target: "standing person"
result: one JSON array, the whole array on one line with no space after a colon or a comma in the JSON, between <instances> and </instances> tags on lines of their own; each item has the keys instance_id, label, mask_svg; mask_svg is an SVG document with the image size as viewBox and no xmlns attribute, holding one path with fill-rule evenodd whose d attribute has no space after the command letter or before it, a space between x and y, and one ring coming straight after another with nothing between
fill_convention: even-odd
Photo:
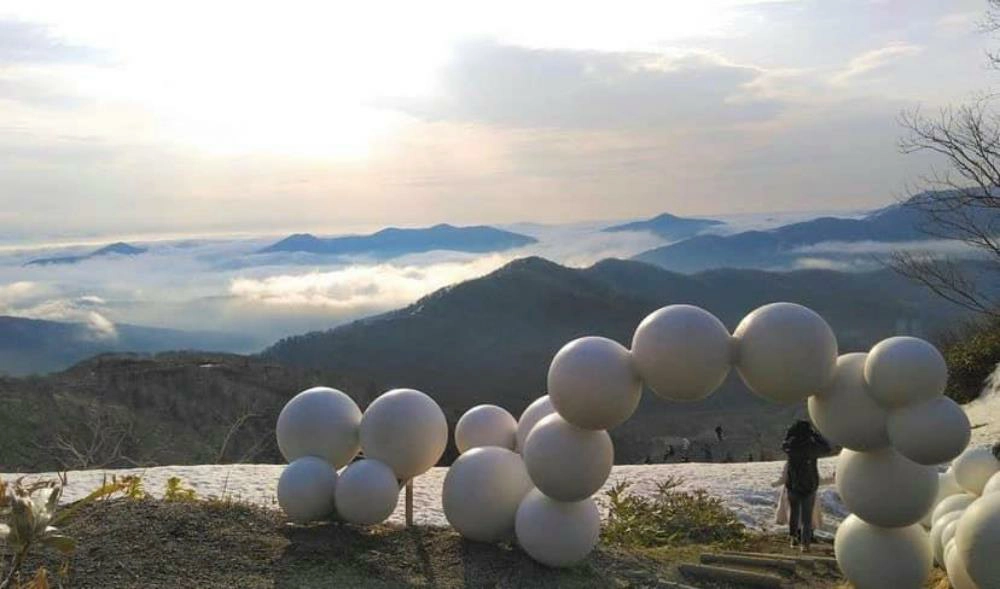
<instances>
[{"instance_id":1,"label":"standing person","mask_svg":"<svg viewBox=\"0 0 1000 589\"><path fill-rule=\"evenodd\" d=\"M788 458L785 467L785 488L789 504L789 531L792 546L801 545L802 552L808 552L813 538L813 510L820 481L817 463L817 459L831 453L832 449L830 445L812 426L808 421L798 420L788 429L782 447Z\"/></svg>"}]
</instances>

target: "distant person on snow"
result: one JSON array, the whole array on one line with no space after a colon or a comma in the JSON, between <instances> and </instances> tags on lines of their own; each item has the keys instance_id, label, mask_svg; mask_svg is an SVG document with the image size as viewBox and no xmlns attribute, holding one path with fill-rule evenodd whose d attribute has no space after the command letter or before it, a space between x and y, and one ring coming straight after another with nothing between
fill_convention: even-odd
<instances>
[{"instance_id":1,"label":"distant person on snow","mask_svg":"<svg viewBox=\"0 0 1000 589\"><path fill-rule=\"evenodd\" d=\"M792 546L801 545L802 551L808 552L813 536L813 515L820 479L817 463L817 459L832 453L830 444L813 427L808 421L798 420L787 431L782 447L788 458L785 466L784 484L789 506L789 531Z\"/></svg>"},{"instance_id":2,"label":"distant person on snow","mask_svg":"<svg viewBox=\"0 0 1000 589\"><path fill-rule=\"evenodd\" d=\"M718 441L723 441L724 437L723 429L721 425L717 425L715 429L715 431Z\"/></svg>"}]
</instances>

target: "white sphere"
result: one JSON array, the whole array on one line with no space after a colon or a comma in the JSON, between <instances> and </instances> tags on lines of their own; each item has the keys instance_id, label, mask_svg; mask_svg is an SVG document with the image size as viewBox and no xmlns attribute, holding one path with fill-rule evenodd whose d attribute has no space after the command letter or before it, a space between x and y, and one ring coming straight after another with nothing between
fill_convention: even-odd
<instances>
[{"instance_id":1,"label":"white sphere","mask_svg":"<svg viewBox=\"0 0 1000 589\"><path fill-rule=\"evenodd\" d=\"M983 488L982 493L984 495L995 493L1000 493L1000 472L998 472L991 476L991 477Z\"/></svg>"},{"instance_id":2,"label":"white sphere","mask_svg":"<svg viewBox=\"0 0 1000 589\"><path fill-rule=\"evenodd\" d=\"M842 451L838 460L836 482L837 489L847 509L870 524L885 527L903 527L918 523L931 508L937 492L938 478L934 468L917 464L907 459L890 447L868 452L859 453L848 449Z\"/></svg>"},{"instance_id":3,"label":"white sphere","mask_svg":"<svg viewBox=\"0 0 1000 589\"><path fill-rule=\"evenodd\" d=\"M341 472L336 491L337 513L346 521L360 525L371 525L383 522L393 513L398 502L399 484L391 468L378 460L364 459L353 463Z\"/></svg>"},{"instance_id":4,"label":"white sphere","mask_svg":"<svg viewBox=\"0 0 1000 589\"><path fill-rule=\"evenodd\" d=\"M926 528L930 528L933 521L932 517L935 509L944 499L953 495L961 494L965 492L955 481L953 472L949 468L946 472L938 474L938 490L931 510L929 510L920 523Z\"/></svg>"},{"instance_id":5,"label":"white sphere","mask_svg":"<svg viewBox=\"0 0 1000 589\"><path fill-rule=\"evenodd\" d=\"M886 427L887 412L872 399L865 388L863 373L867 353L852 353L839 356L833 378L828 385L808 399L808 410L811 420L819 431L834 444L857 451L865 451L886 447L889 443Z\"/></svg>"},{"instance_id":6,"label":"white sphere","mask_svg":"<svg viewBox=\"0 0 1000 589\"><path fill-rule=\"evenodd\" d=\"M316 457L306 456L294 461L284 468L277 485L277 499L281 508L292 521L302 523L325 519L334 513L335 493L338 483L338 475L328 462Z\"/></svg>"},{"instance_id":7,"label":"white sphere","mask_svg":"<svg viewBox=\"0 0 1000 589\"><path fill-rule=\"evenodd\" d=\"M968 507L959 522L955 540L959 554L972 580L983 589L1000 587L1000 494L993 493L980 498Z\"/></svg>"},{"instance_id":8,"label":"white sphere","mask_svg":"<svg viewBox=\"0 0 1000 589\"><path fill-rule=\"evenodd\" d=\"M957 513L957 517L945 523L943 521L943 531L941 532L940 541L942 545L942 563L943 565L944 549L953 539L956 532L959 521L964 514L964 510L959 512L953 512L944 516L947 518L953 514Z\"/></svg>"},{"instance_id":9,"label":"white sphere","mask_svg":"<svg viewBox=\"0 0 1000 589\"><path fill-rule=\"evenodd\" d=\"M570 502L583 500L598 491L610 475L614 459L614 451L611 439L606 431L584 430L570 423L557 414L553 414L540 421L532 430L526 441L523 453L525 465L533 483L542 493L556 500Z\"/></svg>"},{"instance_id":10,"label":"white sphere","mask_svg":"<svg viewBox=\"0 0 1000 589\"><path fill-rule=\"evenodd\" d=\"M399 479L405 481L425 472L435 465L444 452L448 441L448 426L445 416L436 402L424 393L413 389L396 389L385 393L374 400L366 410L361 420L360 431L361 446L366 457L376 459L388 465Z\"/></svg>"},{"instance_id":11,"label":"white sphere","mask_svg":"<svg viewBox=\"0 0 1000 589\"><path fill-rule=\"evenodd\" d=\"M965 490L976 495L982 494L985 486L992 476L1000 470L1000 462L993 454L990 446L978 446L968 448L954 460L952 467L957 481Z\"/></svg>"},{"instance_id":12,"label":"white sphere","mask_svg":"<svg viewBox=\"0 0 1000 589\"><path fill-rule=\"evenodd\" d=\"M929 534L935 562L941 565L944 565L944 552L945 544L943 541L943 533L950 523L956 522L962 517L962 511L954 511L944 515L936 521Z\"/></svg>"},{"instance_id":13,"label":"white sphere","mask_svg":"<svg viewBox=\"0 0 1000 589\"><path fill-rule=\"evenodd\" d=\"M600 514L592 497L578 502L561 502L553 500L535 489L529 492L522 501L516 513L516 536L519 544L532 559L551 567L567 567L582 561L591 552L598 542L600 531Z\"/></svg>"},{"instance_id":14,"label":"white sphere","mask_svg":"<svg viewBox=\"0 0 1000 589\"><path fill-rule=\"evenodd\" d=\"M836 338L828 324L815 312L803 306L791 303L773 303L756 309L744 318L733 333L737 341L736 367L745 384L755 393L769 400L781 403L791 403L801 401L822 389L832 378L838 354Z\"/></svg>"},{"instance_id":15,"label":"white sphere","mask_svg":"<svg viewBox=\"0 0 1000 589\"><path fill-rule=\"evenodd\" d=\"M971 427L965 411L951 399L943 396L938 396L930 400L905 406L890 411L887 423L889 438L894 448L904 456L920 464L933 465L944 463L956 458L968 445L971 435Z\"/></svg>"},{"instance_id":16,"label":"white sphere","mask_svg":"<svg viewBox=\"0 0 1000 589\"><path fill-rule=\"evenodd\" d=\"M513 450L516 443L517 422L509 412L502 408L495 405L478 405L465 412L456 424L455 433L455 443L459 452L463 453L473 448L490 446L494 446Z\"/></svg>"},{"instance_id":17,"label":"white sphere","mask_svg":"<svg viewBox=\"0 0 1000 589\"><path fill-rule=\"evenodd\" d=\"M552 405L563 418L579 427L591 430L605 430L610 429L626 421L636 409L641 396L642 385L633 367L629 351L615 341L600 337L584 337L572 341L561 348L551 362L548 373L548 392Z\"/></svg>"},{"instance_id":18,"label":"white sphere","mask_svg":"<svg viewBox=\"0 0 1000 589\"><path fill-rule=\"evenodd\" d=\"M872 396L884 407L891 409L931 399L942 394L946 387L948 374L945 362L939 351L931 344L921 339L907 336L887 338L875 345L869 353L865 368L865 378Z\"/></svg>"},{"instance_id":19,"label":"white sphere","mask_svg":"<svg viewBox=\"0 0 1000 589\"><path fill-rule=\"evenodd\" d=\"M944 561L943 565L947 572L948 579L952 589L980 589L971 578L958 550L956 541L952 540L948 543L944 553Z\"/></svg>"},{"instance_id":20,"label":"white sphere","mask_svg":"<svg viewBox=\"0 0 1000 589\"><path fill-rule=\"evenodd\" d=\"M483 542L499 542L513 538L516 512L524 496L533 488L521 456L507 449L496 447L479 447L462 454L449 468L443 484L442 501L444 513L449 523L466 539Z\"/></svg>"},{"instance_id":21,"label":"white sphere","mask_svg":"<svg viewBox=\"0 0 1000 589\"><path fill-rule=\"evenodd\" d=\"M340 468L352 460L359 450L359 426L362 414L355 402L346 394L338 390L325 387L314 387L298 394L286 403L279 415L276 427L277 443L282 454L289 463L303 456L314 456L324 459L335 468Z\"/></svg>"},{"instance_id":22,"label":"white sphere","mask_svg":"<svg viewBox=\"0 0 1000 589\"><path fill-rule=\"evenodd\" d=\"M665 399L679 401L695 401L705 398L721 385L730 371L732 363L731 337L724 324L707 311L693 305L670 305L654 312L645 318L635 331L632 342L633 363L645 384L659 396Z\"/></svg>"},{"instance_id":23,"label":"white sphere","mask_svg":"<svg viewBox=\"0 0 1000 589\"><path fill-rule=\"evenodd\" d=\"M856 589L919 589L929 577L932 565L932 555L928 536L921 526L915 525L905 527L883 528L867 523L855 515L850 515L840 524L835 537L835 555L840 569Z\"/></svg>"},{"instance_id":24,"label":"white sphere","mask_svg":"<svg viewBox=\"0 0 1000 589\"><path fill-rule=\"evenodd\" d=\"M555 408L552 405L549 396L545 395L537 399L528 406L522 413L519 420L516 434L517 450L521 452L527 437L533 427L542 419L555 412Z\"/></svg>"},{"instance_id":25,"label":"white sphere","mask_svg":"<svg viewBox=\"0 0 1000 589\"><path fill-rule=\"evenodd\" d=\"M934 509L932 513L932 526L938 526L938 522L945 516L951 513L964 511L976 499L975 495L963 492L963 493L952 495L942 500Z\"/></svg>"}]
</instances>

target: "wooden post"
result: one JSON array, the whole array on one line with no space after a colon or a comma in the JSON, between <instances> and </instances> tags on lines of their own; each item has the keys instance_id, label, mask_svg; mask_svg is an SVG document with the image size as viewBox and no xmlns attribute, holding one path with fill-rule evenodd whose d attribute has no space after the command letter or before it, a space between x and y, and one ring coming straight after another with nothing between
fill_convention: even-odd
<instances>
[{"instance_id":1,"label":"wooden post","mask_svg":"<svg viewBox=\"0 0 1000 589\"><path fill-rule=\"evenodd\" d=\"M411 479L406 482L405 489L405 522L407 528L412 527L413 523L413 480Z\"/></svg>"}]
</instances>

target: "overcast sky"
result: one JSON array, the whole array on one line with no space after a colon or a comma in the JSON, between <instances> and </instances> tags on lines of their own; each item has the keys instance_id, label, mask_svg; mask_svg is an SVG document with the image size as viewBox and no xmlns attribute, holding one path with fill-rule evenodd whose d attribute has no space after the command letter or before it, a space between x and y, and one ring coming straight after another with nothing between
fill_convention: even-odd
<instances>
[{"instance_id":1,"label":"overcast sky","mask_svg":"<svg viewBox=\"0 0 1000 589\"><path fill-rule=\"evenodd\" d=\"M330 233L397 225L573 221L641 217L664 212L703 214L877 207L899 196L930 161L897 153L898 112L919 105L930 111L988 89L998 76L983 65L990 41L976 30L986 4L981 0L735 0L411 2L140 2L5 0L0 6L0 233L4 242L144 234L312 231Z\"/></svg>"}]
</instances>

